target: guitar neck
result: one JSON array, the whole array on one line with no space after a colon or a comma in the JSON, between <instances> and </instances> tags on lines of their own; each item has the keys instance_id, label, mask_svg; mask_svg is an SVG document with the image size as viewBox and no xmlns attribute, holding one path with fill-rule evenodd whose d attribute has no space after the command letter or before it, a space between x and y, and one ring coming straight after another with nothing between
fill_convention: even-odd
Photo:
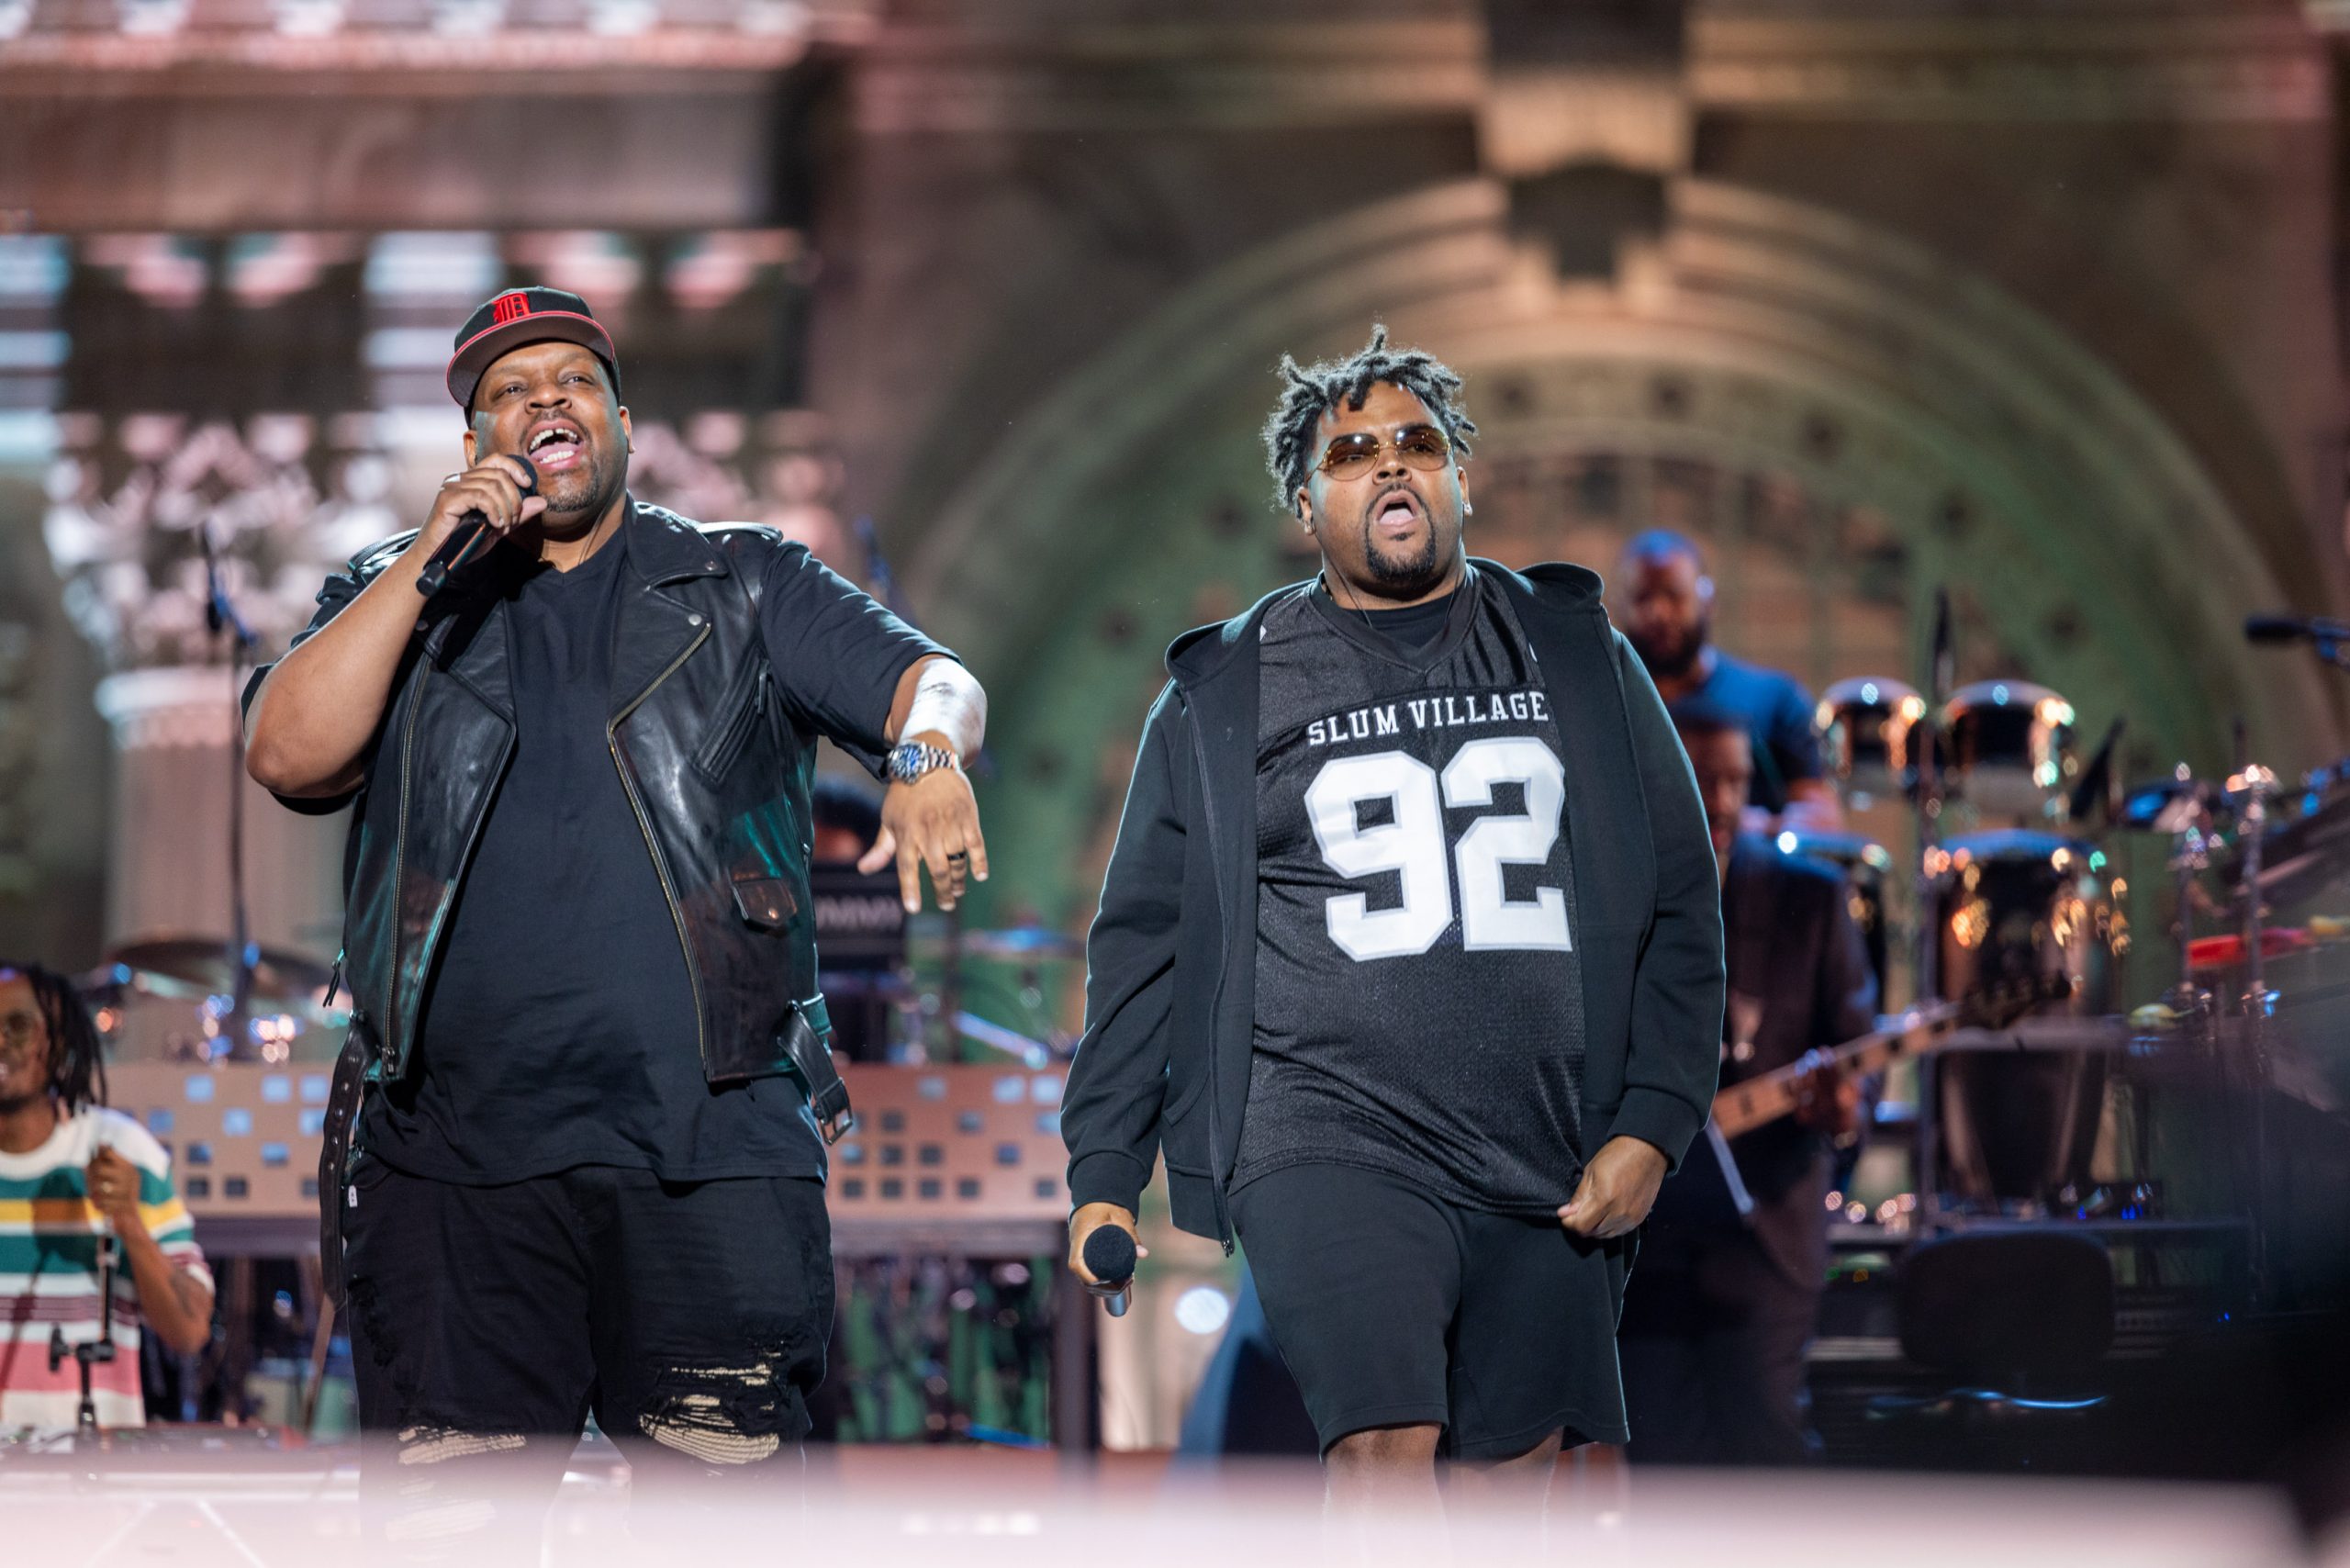
<instances>
[{"instance_id":1,"label":"guitar neck","mask_svg":"<svg viewBox=\"0 0 2350 1568\"><path fill-rule=\"evenodd\" d=\"M1840 1045L1826 1054L1841 1071L1855 1077L1875 1072L1903 1056L1925 1048L1957 1019L1957 1008L1946 1002L1904 1014L1897 1028L1876 1031ZM1734 1137L1793 1114L1796 1107L1798 1084L1810 1065L1799 1061L1719 1091L1712 1104L1712 1119L1725 1136Z\"/></svg>"}]
</instances>

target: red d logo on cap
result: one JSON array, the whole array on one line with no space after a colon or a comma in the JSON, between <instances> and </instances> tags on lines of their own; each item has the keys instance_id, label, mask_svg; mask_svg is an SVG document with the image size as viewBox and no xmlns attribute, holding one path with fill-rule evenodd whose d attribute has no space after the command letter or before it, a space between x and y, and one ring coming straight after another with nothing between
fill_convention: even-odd
<instances>
[{"instance_id":1,"label":"red d logo on cap","mask_svg":"<svg viewBox=\"0 0 2350 1568\"><path fill-rule=\"evenodd\" d=\"M493 319L495 324L502 325L520 319L532 313L531 304L526 295L518 291L500 296L493 304Z\"/></svg>"}]
</instances>

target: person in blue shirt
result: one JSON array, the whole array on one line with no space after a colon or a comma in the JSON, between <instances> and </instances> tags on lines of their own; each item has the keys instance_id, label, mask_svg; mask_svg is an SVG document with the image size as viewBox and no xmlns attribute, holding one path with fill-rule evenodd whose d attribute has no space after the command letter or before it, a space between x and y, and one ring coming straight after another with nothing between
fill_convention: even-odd
<instances>
[{"instance_id":1,"label":"person in blue shirt","mask_svg":"<svg viewBox=\"0 0 2350 1568\"><path fill-rule=\"evenodd\" d=\"M1711 633L1715 588L1695 543L1671 529L1651 529L1636 535L1626 547L1612 588L1610 609L1667 704L1690 700L1739 715L1751 740L1753 767L1746 827L1750 832L1834 832L1842 829L1841 806L1826 771L1813 719L1813 698L1791 675L1735 658L1712 644Z\"/></svg>"}]
</instances>

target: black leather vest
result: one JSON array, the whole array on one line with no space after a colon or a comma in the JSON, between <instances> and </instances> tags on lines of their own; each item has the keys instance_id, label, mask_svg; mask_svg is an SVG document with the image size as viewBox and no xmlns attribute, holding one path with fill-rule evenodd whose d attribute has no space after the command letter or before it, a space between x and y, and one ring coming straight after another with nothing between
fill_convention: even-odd
<instances>
[{"instance_id":1,"label":"black leather vest","mask_svg":"<svg viewBox=\"0 0 2350 1568\"><path fill-rule=\"evenodd\" d=\"M624 524L630 558L616 622L608 745L658 870L696 995L698 1047L710 1081L798 1073L828 1141L852 1126L846 1094L829 1056L828 1025L817 986L808 862L813 739L787 716L759 629L757 596L764 573L778 553L805 551L771 529L745 524L703 525L632 500ZM409 1070L425 983L496 788L512 754L514 731L507 612L495 590L460 578L426 603L365 768L345 857L345 951L339 969L352 1006L352 1026L335 1070L320 1155L321 1256L329 1291L341 1296L341 1220L363 1082L394 1081ZM306 637L317 632L411 543L412 532L367 549L328 583ZM336 810L339 801L288 801L299 811ZM268 673L262 669L246 689L247 706Z\"/></svg>"},{"instance_id":2,"label":"black leather vest","mask_svg":"<svg viewBox=\"0 0 2350 1568\"><path fill-rule=\"evenodd\" d=\"M615 634L610 749L664 885L697 1001L699 1050L711 1081L783 1073L793 1066L786 1042L797 1008L817 998L811 906L807 882L811 741L785 716L757 625L756 587L773 553L801 549L770 530L748 525L699 526L665 510L632 503L627 519L630 579L621 591ZM370 760L346 866L345 981L372 1054L368 1077L395 1080L408 1069L425 982L494 792L512 753L514 728L505 601L458 583L428 602ZM346 599L397 557L414 535L400 535L353 560Z\"/></svg>"}]
</instances>

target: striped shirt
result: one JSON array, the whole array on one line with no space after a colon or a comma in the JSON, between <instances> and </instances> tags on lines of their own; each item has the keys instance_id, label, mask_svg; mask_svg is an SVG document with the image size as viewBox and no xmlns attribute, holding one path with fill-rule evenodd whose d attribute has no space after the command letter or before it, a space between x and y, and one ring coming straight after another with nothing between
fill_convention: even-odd
<instances>
[{"instance_id":1,"label":"striped shirt","mask_svg":"<svg viewBox=\"0 0 2350 1568\"><path fill-rule=\"evenodd\" d=\"M67 1345L95 1340L101 1334L99 1248L107 1242L106 1225L87 1196L85 1168L101 1145L110 1147L140 1171L140 1203L145 1225L169 1260L211 1288L211 1276L195 1239L193 1219L176 1193L164 1149L136 1120L112 1109L93 1108L62 1119L43 1146L20 1155L0 1151L0 1432L24 1428L73 1428L76 1419L80 1389L78 1366L70 1355L50 1370L51 1338L62 1328ZM140 1316L136 1285L118 1252L113 1285L114 1361L92 1365L92 1386L97 1419L105 1427L143 1425Z\"/></svg>"}]
</instances>

